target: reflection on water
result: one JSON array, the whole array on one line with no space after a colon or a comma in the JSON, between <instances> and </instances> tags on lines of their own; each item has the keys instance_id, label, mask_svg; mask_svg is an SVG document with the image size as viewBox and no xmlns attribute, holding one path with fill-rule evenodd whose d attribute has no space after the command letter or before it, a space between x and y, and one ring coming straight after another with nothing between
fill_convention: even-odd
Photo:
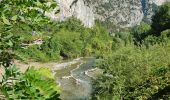
<instances>
[{"instance_id":1,"label":"reflection on water","mask_svg":"<svg viewBox=\"0 0 170 100\"><path fill-rule=\"evenodd\" d=\"M75 64L69 66L63 69L59 70L56 71L57 82L60 84L61 90L61 99L64 100L87 100L90 96L92 91L91 78L86 75L85 76L85 71L86 71L93 68L91 67L94 66L94 58L82 58L81 61Z\"/></svg>"}]
</instances>

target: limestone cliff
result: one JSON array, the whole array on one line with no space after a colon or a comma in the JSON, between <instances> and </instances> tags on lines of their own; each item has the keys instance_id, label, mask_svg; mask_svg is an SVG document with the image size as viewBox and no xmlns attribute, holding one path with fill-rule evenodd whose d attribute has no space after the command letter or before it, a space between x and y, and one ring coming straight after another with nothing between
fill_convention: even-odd
<instances>
[{"instance_id":1,"label":"limestone cliff","mask_svg":"<svg viewBox=\"0 0 170 100\"><path fill-rule=\"evenodd\" d=\"M64 20L68 18L73 16L81 20L85 26L91 27L93 26L96 19L98 19L102 21L109 21L114 23L118 26L123 27L131 27L136 25L140 23L143 19L146 21L150 22L151 17L153 14L153 13L157 6L161 5L168 0L56 0L57 4L58 2L58 7L54 10L60 9L60 13L56 14L52 12L47 14L49 16L53 18L54 19L60 20Z\"/></svg>"}]
</instances>

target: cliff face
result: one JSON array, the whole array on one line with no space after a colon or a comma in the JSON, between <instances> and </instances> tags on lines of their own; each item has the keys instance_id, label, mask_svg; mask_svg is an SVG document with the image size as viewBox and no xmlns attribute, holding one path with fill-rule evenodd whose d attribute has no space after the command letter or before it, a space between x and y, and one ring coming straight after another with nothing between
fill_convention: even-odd
<instances>
[{"instance_id":1,"label":"cliff face","mask_svg":"<svg viewBox=\"0 0 170 100\"><path fill-rule=\"evenodd\" d=\"M128 27L133 26L137 24L142 20L143 16L142 9L141 11L142 6L141 5L140 0L104 0L106 1L100 0L93 0L92 5L94 5L95 11L94 9L96 16L96 18L101 20L104 21L110 21L114 23L119 26L124 27Z\"/></svg>"},{"instance_id":2,"label":"cliff face","mask_svg":"<svg viewBox=\"0 0 170 100\"><path fill-rule=\"evenodd\" d=\"M91 27L93 26L96 19L102 20L103 21L107 21L115 23L117 26L124 27L131 27L140 23L143 19L146 21L150 22L151 16L153 15L153 11L157 8L156 7L162 4L168 0L56 0L57 4L58 2L58 7L54 10L60 9L60 11L58 14L54 14L53 12L46 14L49 16L53 18L54 19L60 20L64 20L68 18L73 16L81 20L85 26Z\"/></svg>"}]
</instances>

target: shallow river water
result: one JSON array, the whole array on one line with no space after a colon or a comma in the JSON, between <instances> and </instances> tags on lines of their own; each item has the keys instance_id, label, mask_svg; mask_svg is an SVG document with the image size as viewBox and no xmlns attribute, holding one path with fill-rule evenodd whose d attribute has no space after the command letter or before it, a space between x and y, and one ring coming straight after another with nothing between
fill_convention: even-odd
<instances>
[{"instance_id":1,"label":"shallow river water","mask_svg":"<svg viewBox=\"0 0 170 100\"><path fill-rule=\"evenodd\" d=\"M91 81L92 79L86 74L85 74L88 70L92 69L95 63L95 59L93 58L81 58L80 60L73 64L68 65L61 69L57 70L55 70L55 73L56 79L60 86L61 90L61 94L60 98L63 100L87 100L90 96L92 92L92 88Z\"/></svg>"}]
</instances>

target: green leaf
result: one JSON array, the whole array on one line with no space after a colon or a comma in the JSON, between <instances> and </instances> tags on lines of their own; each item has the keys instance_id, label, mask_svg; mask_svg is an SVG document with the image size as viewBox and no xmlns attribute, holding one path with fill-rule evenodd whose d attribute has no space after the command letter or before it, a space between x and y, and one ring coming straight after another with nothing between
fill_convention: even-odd
<instances>
[{"instance_id":1,"label":"green leaf","mask_svg":"<svg viewBox=\"0 0 170 100\"><path fill-rule=\"evenodd\" d=\"M8 41L10 42L6 43L11 47L13 46L13 44L11 40Z\"/></svg>"},{"instance_id":2,"label":"green leaf","mask_svg":"<svg viewBox=\"0 0 170 100\"><path fill-rule=\"evenodd\" d=\"M12 17L11 20L16 21L18 16L16 15Z\"/></svg>"},{"instance_id":3,"label":"green leaf","mask_svg":"<svg viewBox=\"0 0 170 100\"><path fill-rule=\"evenodd\" d=\"M8 39L9 39L13 37L13 34L9 34L5 37L3 38Z\"/></svg>"},{"instance_id":4,"label":"green leaf","mask_svg":"<svg viewBox=\"0 0 170 100\"><path fill-rule=\"evenodd\" d=\"M11 24L8 19L4 16L2 16L3 23L8 25L12 25Z\"/></svg>"},{"instance_id":5,"label":"green leaf","mask_svg":"<svg viewBox=\"0 0 170 100\"><path fill-rule=\"evenodd\" d=\"M25 23L25 18L23 16L19 16L19 17L23 23L24 21Z\"/></svg>"},{"instance_id":6,"label":"green leaf","mask_svg":"<svg viewBox=\"0 0 170 100\"><path fill-rule=\"evenodd\" d=\"M57 3L55 2L54 2L49 6L54 9L56 6L57 8Z\"/></svg>"}]
</instances>

